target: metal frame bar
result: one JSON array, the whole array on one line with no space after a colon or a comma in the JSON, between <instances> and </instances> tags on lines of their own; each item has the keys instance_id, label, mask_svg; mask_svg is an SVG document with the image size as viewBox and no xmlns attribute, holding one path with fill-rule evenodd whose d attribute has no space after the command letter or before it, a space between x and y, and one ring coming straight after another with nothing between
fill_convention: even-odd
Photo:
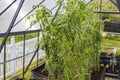
<instances>
[{"instance_id":1,"label":"metal frame bar","mask_svg":"<svg viewBox=\"0 0 120 80\"><path fill-rule=\"evenodd\" d=\"M120 57L119 59L119 75L118 73L119 80L120 80Z\"/></svg>"},{"instance_id":2,"label":"metal frame bar","mask_svg":"<svg viewBox=\"0 0 120 80\"><path fill-rule=\"evenodd\" d=\"M16 20L20 10L21 9L23 4L25 0L21 0L21 2L19 4L14 16L12 20L6 33L3 40L1 45L0 48L0 54L1 52L3 47L5 43L6 42L11 30L12 30L14 24Z\"/></svg>"},{"instance_id":3,"label":"metal frame bar","mask_svg":"<svg viewBox=\"0 0 120 80\"><path fill-rule=\"evenodd\" d=\"M17 0L14 0L11 4L6 7L0 14L0 16L10 8Z\"/></svg>"},{"instance_id":4,"label":"metal frame bar","mask_svg":"<svg viewBox=\"0 0 120 80\"><path fill-rule=\"evenodd\" d=\"M101 76L100 79L100 80L104 80L105 78L106 66L105 66Z\"/></svg>"},{"instance_id":5,"label":"metal frame bar","mask_svg":"<svg viewBox=\"0 0 120 80\"><path fill-rule=\"evenodd\" d=\"M6 80L6 44L5 42L4 49L4 72L3 70L4 74L4 80Z\"/></svg>"},{"instance_id":6,"label":"metal frame bar","mask_svg":"<svg viewBox=\"0 0 120 80\"><path fill-rule=\"evenodd\" d=\"M33 60L39 49L39 45L36 50L31 59L25 71L23 72L26 73L30 66Z\"/></svg>"},{"instance_id":7,"label":"metal frame bar","mask_svg":"<svg viewBox=\"0 0 120 80\"><path fill-rule=\"evenodd\" d=\"M55 22L54 21L58 13L62 6L62 1L58 8L51 22Z\"/></svg>"},{"instance_id":8,"label":"metal frame bar","mask_svg":"<svg viewBox=\"0 0 120 80\"><path fill-rule=\"evenodd\" d=\"M86 5L87 5L94 0L90 0Z\"/></svg>"},{"instance_id":9,"label":"metal frame bar","mask_svg":"<svg viewBox=\"0 0 120 80\"><path fill-rule=\"evenodd\" d=\"M27 34L39 32L42 30L40 29L36 30L26 31L14 32L10 33L9 36L13 36L18 35ZM0 33L0 37L4 37L6 33L2 33L1 35Z\"/></svg>"},{"instance_id":10,"label":"metal frame bar","mask_svg":"<svg viewBox=\"0 0 120 80\"><path fill-rule=\"evenodd\" d=\"M100 0L100 11L102 11L102 0ZM100 19L102 19L102 15L100 13Z\"/></svg>"},{"instance_id":11,"label":"metal frame bar","mask_svg":"<svg viewBox=\"0 0 120 80\"><path fill-rule=\"evenodd\" d=\"M38 62L39 54L39 50L37 53L37 68L38 66ZM37 42L39 48L39 35L40 33L38 31L38 37L37 41L38 43Z\"/></svg>"},{"instance_id":12,"label":"metal frame bar","mask_svg":"<svg viewBox=\"0 0 120 80\"><path fill-rule=\"evenodd\" d=\"M55 5L52 9L49 10L51 11L55 9L58 5L59 4Z\"/></svg>"},{"instance_id":13,"label":"metal frame bar","mask_svg":"<svg viewBox=\"0 0 120 80\"><path fill-rule=\"evenodd\" d=\"M106 73L105 72L105 76L113 78L118 78L118 74Z\"/></svg>"},{"instance_id":14,"label":"metal frame bar","mask_svg":"<svg viewBox=\"0 0 120 80\"><path fill-rule=\"evenodd\" d=\"M120 12L116 12L104 11L95 11L95 13L106 14L120 14Z\"/></svg>"},{"instance_id":15,"label":"metal frame bar","mask_svg":"<svg viewBox=\"0 0 120 80\"><path fill-rule=\"evenodd\" d=\"M23 35L23 41L24 39L23 44L23 80L25 77L24 73L25 67L25 44L26 34Z\"/></svg>"}]
</instances>

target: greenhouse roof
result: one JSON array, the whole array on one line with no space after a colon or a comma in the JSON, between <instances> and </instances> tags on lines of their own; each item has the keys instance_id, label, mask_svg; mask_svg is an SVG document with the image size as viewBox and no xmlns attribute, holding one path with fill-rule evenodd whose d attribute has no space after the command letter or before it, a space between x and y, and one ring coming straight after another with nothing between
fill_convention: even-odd
<instances>
[{"instance_id":1,"label":"greenhouse roof","mask_svg":"<svg viewBox=\"0 0 120 80\"><path fill-rule=\"evenodd\" d=\"M31 14L35 12L35 10L32 11L33 7L33 5L37 5L37 4L41 3L47 7L47 8L51 9L56 6L56 4L54 0L25 0L25 1L20 11L16 20L13 28L11 32L18 32L22 31L35 30L39 28L37 27L39 26L35 25L31 27L30 27L29 23L30 25L30 21L25 21L26 17L25 19L24 17L31 11L30 15ZM1 0L0 5L0 34L2 33L6 33L9 26L13 18L19 4L21 0ZM53 9L52 12L54 14L57 8L57 7ZM10 5L12 6L9 7L9 4ZM8 6L9 8L7 9L6 9ZM5 9L7 10L5 11L4 11ZM22 19L23 17L24 19Z\"/></svg>"},{"instance_id":2,"label":"greenhouse roof","mask_svg":"<svg viewBox=\"0 0 120 80\"><path fill-rule=\"evenodd\" d=\"M26 17L28 16L29 13L29 15L34 13L35 11L35 9L33 9L33 5L41 4L45 5L48 9L52 9L53 16L55 14L56 10L58 7L56 4L55 0L25 0L23 5L22 8L21 8L16 20L11 31L12 32L20 32L24 31L35 30L39 28L37 25L37 24L31 27L30 26L30 21L26 21ZM20 1L22 0L1 0L0 5L0 34L6 33L14 16L19 4L20 4ZM85 0L86 4L90 2L91 1L93 0Z\"/></svg>"}]
</instances>

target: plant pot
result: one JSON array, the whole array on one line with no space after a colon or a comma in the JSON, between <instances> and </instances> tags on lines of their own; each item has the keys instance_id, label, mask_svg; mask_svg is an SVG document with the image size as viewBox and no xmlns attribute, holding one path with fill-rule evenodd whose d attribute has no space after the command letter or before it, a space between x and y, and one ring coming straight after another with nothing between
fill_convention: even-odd
<instances>
[{"instance_id":1,"label":"plant pot","mask_svg":"<svg viewBox=\"0 0 120 80\"><path fill-rule=\"evenodd\" d=\"M115 6L116 4L116 6L120 12L120 0L110 0Z\"/></svg>"},{"instance_id":2,"label":"plant pot","mask_svg":"<svg viewBox=\"0 0 120 80\"><path fill-rule=\"evenodd\" d=\"M26 79L20 78L15 79L18 80L24 80Z\"/></svg>"},{"instance_id":3,"label":"plant pot","mask_svg":"<svg viewBox=\"0 0 120 80\"><path fill-rule=\"evenodd\" d=\"M118 23L109 22L105 22L104 31L109 32L120 32L120 24Z\"/></svg>"},{"instance_id":4,"label":"plant pot","mask_svg":"<svg viewBox=\"0 0 120 80\"><path fill-rule=\"evenodd\" d=\"M33 69L31 72L31 80L48 80L48 72L49 71L45 70L45 63L42 64L42 65L37 68Z\"/></svg>"}]
</instances>

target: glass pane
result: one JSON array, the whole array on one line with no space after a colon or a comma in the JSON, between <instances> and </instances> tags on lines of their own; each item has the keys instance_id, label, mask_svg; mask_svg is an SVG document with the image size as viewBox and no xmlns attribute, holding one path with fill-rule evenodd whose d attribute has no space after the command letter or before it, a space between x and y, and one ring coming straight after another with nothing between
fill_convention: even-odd
<instances>
[{"instance_id":1,"label":"glass pane","mask_svg":"<svg viewBox=\"0 0 120 80\"><path fill-rule=\"evenodd\" d=\"M7 30L13 17L18 6L20 2L20 0L17 0L5 13L1 16L0 17L0 33L5 33ZM21 19L33 9L32 6L35 5L39 4L42 0L25 0L24 4L23 5L17 18L15 23L16 23ZM27 24L25 21L25 19L23 20L17 25L13 28L11 32L23 31L28 30L34 30L32 29L27 29L30 27L28 22ZM52 9L56 4L57 3L53 0L46 0L43 2L43 6L44 4L47 8ZM56 8L52 11L53 13L54 14L57 8ZM38 26L39 25L34 25L34 27ZM31 14L35 12L33 10L33 12ZM9 0L11 1L13 0Z\"/></svg>"},{"instance_id":2,"label":"glass pane","mask_svg":"<svg viewBox=\"0 0 120 80\"><path fill-rule=\"evenodd\" d=\"M0 0L0 13L10 4L15 0Z\"/></svg>"},{"instance_id":3,"label":"glass pane","mask_svg":"<svg viewBox=\"0 0 120 80\"><path fill-rule=\"evenodd\" d=\"M0 16L0 33L5 33L7 30L11 22L16 10L18 6L17 4L19 3L19 0L13 4L5 13Z\"/></svg>"}]
</instances>

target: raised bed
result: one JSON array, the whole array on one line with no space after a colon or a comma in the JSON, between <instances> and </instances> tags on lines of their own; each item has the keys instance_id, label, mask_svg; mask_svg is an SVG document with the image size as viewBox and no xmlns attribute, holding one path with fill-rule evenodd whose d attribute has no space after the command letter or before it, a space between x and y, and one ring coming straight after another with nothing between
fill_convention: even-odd
<instances>
[{"instance_id":1,"label":"raised bed","mask_svg":"<svg viewBox=\"0 0 120 80\"><path fill-rule=\"evenodd\" d=\"M49 71L45 70L45 63L42 64L42 65L37 68L33 69L31 72L31 80L48 80L48 72Z\"/></svg>"}]
</instances>

